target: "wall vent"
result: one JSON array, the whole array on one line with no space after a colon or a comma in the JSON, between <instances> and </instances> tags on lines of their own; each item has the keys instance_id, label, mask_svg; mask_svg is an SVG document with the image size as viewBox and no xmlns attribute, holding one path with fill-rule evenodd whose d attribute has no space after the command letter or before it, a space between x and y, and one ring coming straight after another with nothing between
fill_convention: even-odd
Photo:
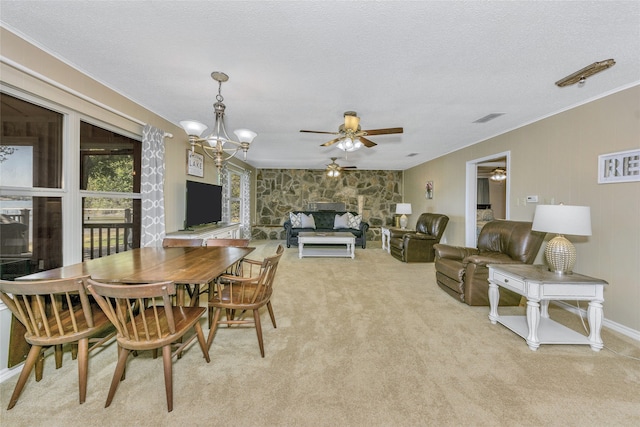
<instances>
[{"instance_id":1,"label":"wall vent","mask_svg":"<svg viewBox=\"0 0 640 427\"><path fill-rule=\"evenodd\" d=\"M473 123L485 123L503 115L507 113L492 113L485 116L474 121Z\"/></svg>"}]
</instances>

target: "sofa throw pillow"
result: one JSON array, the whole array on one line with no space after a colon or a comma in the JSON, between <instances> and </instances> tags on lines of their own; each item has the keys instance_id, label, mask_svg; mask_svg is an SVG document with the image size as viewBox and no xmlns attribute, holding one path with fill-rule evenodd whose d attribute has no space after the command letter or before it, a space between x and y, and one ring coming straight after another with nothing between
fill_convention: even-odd
<instances>
[{"instance_id":1,"label":"sofa throw pillow","mask_svg":"<svg viewBox=\"0 0 640 427\"><path fill-rule=\"evenodd\" d=\"M294 228L301 228L302 224L301 213L296 214L292 212L290 212L290 221L293 229Z\"/></svg>"},{"instance_id":2,"label":"sofa throw pillow","mask_svg":"<svg viewBox=\"0 0 640 427\"><path fill-rule=\"evenodd\" d=\"M346 213L342 215L337 214L335 215L334 224L334 229L345 229L350 228L349 223L348 213Z\"/></svg>"},{"instance_id":3,"label":"sofa throw pillow","mask_svg":"<svg viewBox=\"0 0 640 427\"><path fill-rule=\"evenodd\" d=\"M301 227L304 228L311 228L315 229L316 227L314 218L312 214L307 215L303 213L301 213Z\"/></svg>"},{"instance_id":4,"label":"sofa throw pillow","mask_svg":"<svg viewBox=\"0 0 640 427\"><path fill-rule=\"evenodd\" d=\"M362 215L358 214L359 215L353 215L353 214L349 212L347 213L348 217L348 222L349 228L355 229L359 229L360 227L361 222L362 218Z\"/></svg>"}]
</instances>

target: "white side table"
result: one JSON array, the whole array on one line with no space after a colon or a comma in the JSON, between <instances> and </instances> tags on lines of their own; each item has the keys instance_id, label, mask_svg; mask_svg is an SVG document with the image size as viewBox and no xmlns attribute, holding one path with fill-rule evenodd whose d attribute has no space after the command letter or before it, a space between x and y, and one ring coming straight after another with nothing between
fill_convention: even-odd
<instances>
[{"instance_id":1,"label":"white side table","mask_svg":"<svg viewBox=\"0 0 640 427\"><path fill-rule=\"evenodd\" d=\"M578 274L558 275L549 271L545 265L502 264L489 265L489 292L490 311L489 318L492 324L500 323L525 339L530 349L535 351L542 344L588 344L595 352L603 348L603 342L600 335L603 317L603 291L607 281ZM589 301L587 313L590 332L588 337L549 319L548 306L551 300ZM527 299L526 316L498 316L499 287L503 287L526 297Z\"/></svg>"},{"instance_id":2,"label":"white side table","mask_svg":"<svg viewBox=\"0 0 640 427\"><path fill-rule=\"evenodd\" d=\"M390 230L397 230L409 232L415 231L414 229L408 228L403 229L399 227L381 226L382 249L388 251L386 252L390 253Z\"/></svg>"},{"instance_id":3,"label":"white side table","mask_svg":"<svg viewBox=\"0 0 640 427\"><path fill-rule=\"evenodd\" d=\"M390 253L390 247L389 242L390 244L390 232L389 227L385 226L381 226L382 249L388 251L386 252Z\"/></svg>"}]
</instances>

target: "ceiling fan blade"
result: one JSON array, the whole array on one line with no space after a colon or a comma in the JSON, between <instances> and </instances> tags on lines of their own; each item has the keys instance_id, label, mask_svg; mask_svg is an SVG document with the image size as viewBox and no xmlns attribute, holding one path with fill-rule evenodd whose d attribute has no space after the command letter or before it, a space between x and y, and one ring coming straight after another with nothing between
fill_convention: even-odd
<instances>
[{"instance_id":1,"label":"ceiling fan blade","mask_svg":"<svg viewBox=\"0 0 640 427\"><path fill-rule=\"evenodd\" d=\"M300 130L300 132L310 133L325 134L329 134L336 135L340 133L338 132L318 131L306 130Z\"/></svg>"},{"instance_id":2,"label":"ceiling fan blade","mask_svg":"<svg viewBox=\"0 0 640 427\"><path fill-rule=\"evenodd\" d=\"M341 166L343 167L339 167L342 169L357 169L357 166Z\"/></svg>"},{"instance_id":3,"label":"ceiling fan blade","mask_svg":"<svg viewBox=\"0 0 640 427\"><path fill-rule=\"evenodd\" d=\"M399 127L397 128L373 129L374 130L363 130L362 132L367 134L365 135L375 135L392 134L396 134L403 133L403 127Z\"/></svg>"},{"instance_id":4,"label":"ceiling fan blade","mask_svg":"<svg viewBox=\"0 0 640 427\"><path fill-rule=\"evenodd\" d=\"M344 138L342 136L338 138L336 138L325 143L320 145L321 146L325 147L330 146L336 143L342 139Z\"/></svg>"},{"instance_id":5,"label":"ceiling fan blade","mask_svg":"<svg viewBox=\"0 0 640 427\"><path fill-rule=\"evenodd\" d=\"M373 147L377 145L376 143L368 139L361 136L362 137L359 137L360 140L363 144L364 145L369 148Z\"/></svg>"}]
</instances>

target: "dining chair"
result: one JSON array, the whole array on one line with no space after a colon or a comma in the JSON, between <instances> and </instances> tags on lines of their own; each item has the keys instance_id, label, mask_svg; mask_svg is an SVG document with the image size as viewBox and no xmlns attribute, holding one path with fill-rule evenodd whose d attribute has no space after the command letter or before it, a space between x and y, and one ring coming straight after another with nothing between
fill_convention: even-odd
<instances>
[{"instance_id":1,"label":"dining chair","mask_svg":"<svg viewBox=\"0 0 640 427\"><path fill-rule=\"evenodd\" d=\"M42 281L10 281L0 280L0 298L26 330L24 337L27 343L31 346L8 406L8 411L14 407L34 366L43 363L43 349L52 346L56 347L56 368L61 367L61 353L57 353L63 344L77 344L77 355L79 386L79 404L85 403L86 395L88 367L88 355L90 351L110 340L115 335L111 322L97 306L92 306L83 284L83 277L72 278ZM36 381L40 381L42 369L36 376Z\"/></svg>"},{"instance_id":2,"label":"dining chair","mask_svg":"<svg viewBox=\"0 0 640 427\"><path fill-rule=\"evenodd\" d=\"M170 295L175 294L175 284L171 282L163 282L135 285L126 285L115 283L100 283L86 277L85 282L86 288L94 297L102 310L117 328L118 358L105 406L109 407L120 382L122 381L127 359L130 352L162 348L166 398L169 413L173 408L172 358L184 351L185 348L196 336L207 364L210 360L199 319L206 311L206 307L194 307L172 306ZM182 337L191 329L195 329L195 335L181 342ZM172 352L172 344L177 344L177 349Z\"/></svg>"},{"instance_id":3,"label":"dining chair","mask_svg":"<svg viewBox=\"0 0 640 427\"><path fill-rule=\"evenodd\" d=\"M180 287L177 292L176 297L180 304L184 304L184 290L188 294L191 306L196 306L199 304L200 286L199 284L185 284L179 283ZM195 247L199 247L203 246L204 239L198 238L164 238L162 244L163 248Z\"/></svg>"},{"instance_id":4,"label":"dining chair","mask_svg":"<svg viewBox=\"0 0 640 427\"><path fill-rule=\"evenodd\" d=\"M199 238L164 238L162 244L163 248L178 247L198 247L203 245L203 239Z\"/></svg>"},{"instance_id":5,"label":"dining chair","mask_svg":"<svg viewBox=\"0 0 640 427\"><path fill-rule=\"evenodd\" d=\"M250 239L246 239L222 238L219 239L213 238L206 240L205 245L208 246L225 246L246 247L249 245Z\"/></svg>"},{"instance_id":6,"label":"dining chair","mask_svg":"<svg viewBox=\"0 0 640 427\"><path fill-rule=\"evenodd\" d=\"M244 258L241 276L226 274L220 276L216 281L215 285L216 291L209 299L209 307L214 309L214 314L207 340L207 346L210 348L219 325L226 324L227 326L253 324L256 330L261 356L264 357L264 349L259 309L266 306L275 329L277 326L270 299L272 295L274 279L280 259L284 251L284 247L279 244L275 255L265 258L262 262ZM250 310L254 313L252 318L245 318L245 313ZM226 319L222 319L222 312L224 308L226 315ZM242 311L237 318L236 311Z\"/></svg>"}]
</instances>

